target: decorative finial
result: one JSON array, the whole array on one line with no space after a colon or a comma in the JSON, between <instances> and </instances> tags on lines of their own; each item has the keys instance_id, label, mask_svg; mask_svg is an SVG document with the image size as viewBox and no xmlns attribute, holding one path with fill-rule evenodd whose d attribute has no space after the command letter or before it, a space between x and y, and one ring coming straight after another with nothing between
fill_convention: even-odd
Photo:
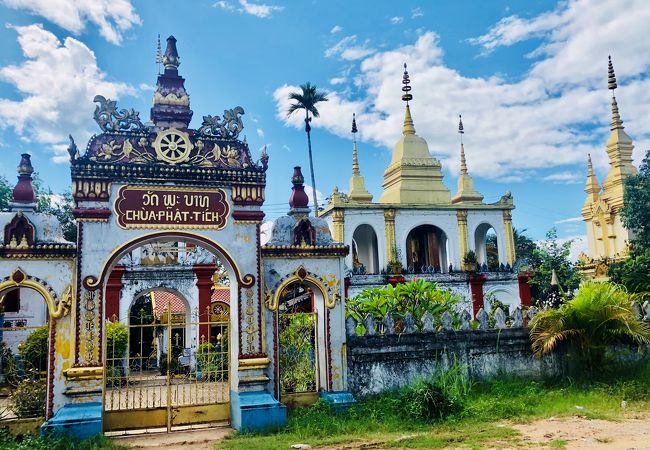
<instances>
[{"instance_id":1,"label":"decorative finial","mask_svg":"<svg viewBox=\"0 0 650 450\"><path fill-rule=\"evenodd\" d=\"M353 175L359 175L360 173L358 160L356 140L356 134L358 131L356 121L355 113L353 113L352 129L351 131L353 135L353 159L352 163Z\"/></svg>"},{"instance_id":2,"label":"decorative finial","mask_svg":"<svg viewBox=\"0 0 650 450\"><path fill-rule=\"evenodd\" d=\"M462 121L462 117L463 116L459 115L459 119L458 132L460 134L461 148L460 156L461 174L467 174L468 172L465 155L464 148L464 146L462 138L464 133L464 129Z\"/></svg>"},{"instance_id":3,"label":"decorative finial","mask_svg":"<svg viewBox=\"0 0 650 450\"><path fill-rule=\"evenodd\" d=\"M160 75L160 67L163 62L163 61L160 38L160 34L158 34L157 37L156 61L156 62L158 70L158 75Z\"/></svg>"},{"instance_id":4,"label":"decorative finial","mask_svg":"<svg viewBox=\"0 0 650 450\"><path fill-rule=\"evenodd\" d=\"M593 167L591 156L589 152L588 154L588 176L594 176Z\"/></svg>"},{"instance_id":5,"label":"decorative finial","mask_svg":"<svg viewBox=\"0 0 650 450\"><path fill-rule=\"evenodd\" d=\"M17 170L18 174L18 181L13 190L13 199L14 203L27 204L33 204L36 199L35 193L32 184L32 179L33 167L31 163L31 155L26 153L21 155L21 160Z\"/></svg>"},{"instance_id":6,"label":"decorative finial","mask_svg":"<svg viewBox=\"0 0 650 450\"><path fill-rule=\"evenodd\" d=\"M78 149L76 144L71 134L69 134L69 139L70 143L67 149L68 152L70 157L70 162L74 162L75 160L78 156Z\"/></svg>"},{"instance_id":7,"label":"decorative finial","mask_svg":"<svg viewBox=\"0 0 650 450\"><path fill-rule=\"evenodd\" d=\"M402 90L404 93L402 96L402 100L408 103L413 97L411 93L410 95L410 92L412 88L410 85L410 80L409 75L407 69L407 65L408 64L404 63L404 70L402 83L403 85Z\"/></svg>"},{"instance_id":8,"label":"decorative finial","mask_svg":"<svg viewBox=\"0 0 650 450\"><path fill-rule=\"evenodd\" d=\"M167 45L165 53L162 59L162 63L164 64L166 70L176 70L180 64L180 58L177 50L176 43L177 41L174 36L169 36L167 39Z\"/></svg>"},{"instance_id":9,"label":"decorative finial","mask_svg":"<svg viewBox=\"0 0 650 450\"><path fill-rule=\"evenodd\" d=\"M608 89L612 90L613 92L617 87L617 83L615 73L612 62L611 57L612 56L608 56Z\"/></svg>"},{"instance_id":10,"label":"decorative finial","mask_svg":"<svg viewBox=\"0 0 650 450\"><path fill-rule=\"evenodd\" d=\"M304 189L304 177L301 171L301 166L296 166L293 173L292 180L293 187L292 188L292 192L289 200L289 204L292 210L298 209L303 210L308 209L309 199Z\"/></svg>"}]
</instances>

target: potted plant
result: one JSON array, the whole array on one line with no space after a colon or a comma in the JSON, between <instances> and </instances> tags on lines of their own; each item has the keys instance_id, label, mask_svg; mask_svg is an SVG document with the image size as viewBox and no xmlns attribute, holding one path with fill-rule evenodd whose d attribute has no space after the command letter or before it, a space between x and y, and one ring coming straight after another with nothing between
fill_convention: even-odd
<instances>
[{"instance_id":1,"label":"potted plant","mask_svg":"<svg viewBox=\"0 0 650 450\"><path fill-rule=\"evenodd\" d=\"M464 270L468 271L469 272L475 272L477 269L477 258L475 252L472 250L468 250L470 251L467 251L463 258Z\"/></svg>"}]
</instances>

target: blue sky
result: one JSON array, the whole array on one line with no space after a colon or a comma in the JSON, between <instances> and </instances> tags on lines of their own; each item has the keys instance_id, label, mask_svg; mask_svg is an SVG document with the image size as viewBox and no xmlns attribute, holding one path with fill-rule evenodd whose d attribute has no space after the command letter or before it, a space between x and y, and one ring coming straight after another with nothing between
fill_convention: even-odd
<instances>
[{"instance_id":1,"label":"blue sky","mask_svg":"<svg viewBox=\"0 0 650 450\"><path fill-rule=\"evenodd\" d=\"M351 114L357 113L361 170L369 190L379 199L383 172L390 159L390 148L399 138L403 116L400 87L402 64L408 62L413 88L412 111L417 132L427 140L432 154L443 162L446 186L455 193L459 154L457 115L463 114L468 165L476 187L490 203L511 190L517 207L513 224L538 240L554 225L562 238L584 235L584 225L579 218L582 205L586 155L591 152L601 181L607 170L605 142L609 129L609 92L606 88L607 55L612 54L619 82L617 97L626 129L635 142L637 163L649 145L650 43L647 38L650 8L644 0L498 1L466 1L444 2L226 0L220 1L42 0L0 0L0 41L0 173L13 182L20 152L29 152L44 182L57 192L69 189L69 173L65 150L70 132L82 148L97 128L92 119L94 94L117 98L119 107L134 107L147 119L157 70L154 60L157 34L176 37L194 117L192 124L196 128L203 115L216 114L240 104L245 109L245 133L254 154L266 143L270 157L265 211L270 219L286 212L292 165L308 166L305 135L298 117L286 119L287 93L308 80L328 92L331 100L321 107L321 118L314 122L313 140L318 190L327 196L335 185L345 192L351 170Z\"/></svg>"}]
</instances>

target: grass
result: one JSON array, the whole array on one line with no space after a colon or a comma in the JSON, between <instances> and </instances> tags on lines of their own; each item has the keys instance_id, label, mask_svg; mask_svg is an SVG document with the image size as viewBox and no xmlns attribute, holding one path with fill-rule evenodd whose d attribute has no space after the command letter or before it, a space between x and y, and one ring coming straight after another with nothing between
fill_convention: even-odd
<instances>
[{"instance_id":1,"label":"grass","mask_svg":"<svg viewBox=\"0 0 650 450\"><path fill-rule=\"evenodd\" d=\"M609 420L619 420L623 418L622 400L627 402L626 411L650 411L650 365L618 374L610 374L608 379L580 382L570 379L540 381L512 378L496 379L470 386L459 411L441 421L423 421L411 416L404 404L405 392L396 392L364 398L345 415L336 415L326 404L318 403L312 407L290 412L288 424L284 430L273 434L236 434L218 444L216 448L231 449L286 449L297 443L308 444L314 447L347 444L351 448L376 445L382 448L452 448L512 447L523 445L520 434L509 424L530 422L535 419L576 415ZM544 443L551 448L564 448L567 442L557 439Z\"/></svg>"},{"instance_id":2,"label":"grass","mask_svg":"<svg viewBox=\"0 0 650 450\"><path fill-rule=\"evenodd\" d=\"M11 435L6 432L0 432L0 450L97 450L118 450L126 448L113 443L109 438L102 436L98 436L90 439L82 440L74 439L67 436L55 436L47 438L42 438L38 436L26 436L16 437Z\"/></svg>"}]
</instances>

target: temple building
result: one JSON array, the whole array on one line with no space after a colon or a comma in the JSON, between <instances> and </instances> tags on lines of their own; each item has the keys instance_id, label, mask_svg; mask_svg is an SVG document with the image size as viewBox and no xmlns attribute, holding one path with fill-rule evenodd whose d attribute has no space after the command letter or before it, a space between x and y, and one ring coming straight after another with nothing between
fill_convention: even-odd
<instances>
[{"instance_id":1,"label":"temple building","mask_svg":"<svg viewBox=\"0 0 650 450\"><path fill-rule=\"evenodd\" d=\"M613 65L610 56L608 64L608 88L612 91L610 135L606 143L606 150L609 160L610 167L601 187L595 174L590 154L587 163L587 177L585 189L587 195L582 210L582 215L586 224L589 255L582 253L579 258L583 272L590 277L598 279L607 279L607 264L627 258L629 243L633 233L623 226L620 213L624 205L624 184L627 177L638 174L632 158L634 146L632 140L624 129L615 94L617 83Z\"/></svg>"},{"instance_id":2,"label":"temple building","mask_svg":"<svg viewBox=\"0 0 650 450\"><path fill-rule=\"evenodd\" d=\"M335 187L321 216L328 221L335 239L349 246L351 251L345 260L349 270L348 295L353 296L369 285L383 285L385 275L398 274L407 278L424 276L447 286L464 296L467 304L473 303L475 313L483 304L483 298L489 294L513 308L521 303L530 301L527 283L514 272L516 258L512 222L513 199L508 191L499 201L489 204L483 202L483 195L476 190L468 168L462 136L465 131L461 119L459 123L460 145L460 171L456 193L452 193L444 183L441 162L431 155L426 141L417 134L409 104L413 99L411 81L405 65L403 77L402 99L405 103L405 112L402 134L393 147L391 161L384 173L383 191L378 201L366 190L364 178L361 174L356 137L357 129L356 116L352 120L352 172L348 194L341 192ZM489 254L487 242L490 231L496 238L496 254Z\"/></svg>"}]
</instances>

